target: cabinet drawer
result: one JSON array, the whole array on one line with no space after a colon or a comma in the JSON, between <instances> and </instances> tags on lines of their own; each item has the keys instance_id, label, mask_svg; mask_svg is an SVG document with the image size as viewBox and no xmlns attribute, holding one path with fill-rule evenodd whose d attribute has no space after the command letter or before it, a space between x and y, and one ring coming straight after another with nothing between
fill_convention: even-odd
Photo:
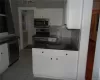
<instances>
[{"instance_id":1,"label":"cabinet drawer","mask_svg":"<svg viewBox=\"0 0 100 80\"><path fill-rule=\"evenodd\" d=\"M67 78L76 79L77 73L77 69L78 55L78 51L71 51L57 50L53 50L37 49L33 49L32 56L33 54L33 74L36 75L44 76L50 78L57 78L62 79ZM44 53L40 53L43 51L44 51Z\"/></svg>"},{"instance_id":2,"label":"cabinet drawer","mask_svg":"<svg viewBox=\"0 0 100 80\"><path fill-rule=\"evenodd\" d=\"M69 55L78 54L78 51L72 51L64 50L60 50L48 49L41 49L33 48L32 50L33 54L45 56L65 56Z\"/></svg>"}]
</instances>

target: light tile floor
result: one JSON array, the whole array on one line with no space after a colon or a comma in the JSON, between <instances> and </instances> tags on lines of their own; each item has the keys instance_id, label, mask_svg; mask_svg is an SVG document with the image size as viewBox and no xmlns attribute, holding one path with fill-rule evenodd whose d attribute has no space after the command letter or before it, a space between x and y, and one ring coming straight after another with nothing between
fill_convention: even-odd
<instances>
[{"instance_id":1,"label":"light tile floor","mask_svg":"<svg viewBox=\"0 0 100 80\"><path fill-rule=\"evenodd\" d=\"M1 76L0 80L55 80L53 79L48 79L40 78L36 78L33 76L32 69L32 53L31 49L27 50L29 49L24 50L26 49L22 50L20 53L20 57L19 61L18 61L13 65L6 70Z\"/></svg>"}]
</instances>

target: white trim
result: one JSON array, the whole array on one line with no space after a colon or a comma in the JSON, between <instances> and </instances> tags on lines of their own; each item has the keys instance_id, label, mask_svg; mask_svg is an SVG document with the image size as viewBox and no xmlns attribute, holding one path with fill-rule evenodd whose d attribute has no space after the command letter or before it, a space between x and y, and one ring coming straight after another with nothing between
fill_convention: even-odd
<instances>
[{"instance_id":1,"label":"white trim","mask_svg":"<svg viewBox=\"0 0 100 80\"><path fill-rule=\"evenodd\" d=\"M7 16L4 14L0 14L0 16Z\"/></svg>"},{"instance_id":2,"label":"white trim","mask_svg":"<svg viewBox=\"0 0 100 80\"><path fill-rule=\"evenodd\" d=\"M35 10L37 8L33 7L18 7L19 20L19 25L20 37L20 48L23 49L24 48L23 45L23 36L22 27L22 23L21 25L22 21L21 12L23 10Z\"/></svg>"},{"instance_id":3,"label":"white trim","mask_svg":"<svg viewBox=\"0 0 100 80\"><path fill-rule=\"evenodd\" d=\"M93 4L93 0L84 0L83 13L82 18L82 22L81 35L80 45L79 56L78 69L78 73L77 80L85 80L86 65L87 59L87 58L88 44L89 40L90 26L91 22L92 8Z\"/></svg>"}]
</instances>

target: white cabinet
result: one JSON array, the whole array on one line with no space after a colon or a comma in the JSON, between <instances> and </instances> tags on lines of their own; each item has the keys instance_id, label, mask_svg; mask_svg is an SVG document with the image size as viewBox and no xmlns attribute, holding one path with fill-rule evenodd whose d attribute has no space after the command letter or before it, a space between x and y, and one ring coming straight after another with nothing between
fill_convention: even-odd
<instances>
[{"instance_id":1,"label":"white cabinet","mask_svg":"<svg viewBox=\"0 0 100 80\"><path fill-rule=\"evenodd\" d=\"M9 63L8 50L8 45L7 44L3 44L1 45L0 46L0 74L4 72L8 67Z\"/></svg>"},{"instance_id":2,"label":"white cabinet","mask_svg":"<svg viewBox=\"0 0 100 80\"><path fill-rule=\"evenodd\" d=\"M39 9L37 8L34 13L34 17L37 18L48 18L49 20L50 25L56 25L61 26L63 21L63 8L46 8L48 9L44 8L46 9L41 8Z\"/></svg>"},{"instance_id":3,"label":"white cabinet","mask_svg":"<svg viewBox=\"0 0 100 80\"><path fill-rule=\"evenodd\" d=\"M78 55L78 51L72 51L58 50L42 49L38 49L34 48L32 49L33 65L33 72L34 76L39 77L53 78L58 79L66 79L64 78L69 79L76 79L77 75L77 69Z\"/></svg>"},{"instance_id":4,"label":"white cabinet","mask_svg":"<svg viewBox=\"0 0 100 80\"><path fill-rule=\"evenodd\" d=\"M81 27L82 17L83 3L84 0L66 0L66 3L64 7L65 13L64 18L65 16L65 21L64 21L67 26L68 29L80 29Z\"/></svg>"}]
</instances>

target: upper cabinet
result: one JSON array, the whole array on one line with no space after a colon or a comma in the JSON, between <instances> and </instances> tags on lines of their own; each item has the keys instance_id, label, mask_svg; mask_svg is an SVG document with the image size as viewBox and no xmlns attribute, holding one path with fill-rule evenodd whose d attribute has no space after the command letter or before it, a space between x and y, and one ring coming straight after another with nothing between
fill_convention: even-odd
<instances>
[{"instance_id":1,"label":"upper cabinet","mask_svg":"<svg viewBox=\"0 0 100 80\"><path fill-rule=\"evenodd\" d=\"M65 2L64 9L64 24L66 24L66 27L69 29L80 29L81 27L82 17L83 3L84 0L68 0Z\"/></svg>"},{"instance_id":2,"label":"upper cabinet","mask_svg":"<svg viewBox=\"0 0 100 80\"><path fill-rule=\"evenodd\" d=\"M34 17L37 18L48 18L49 20L49 25L52 25L50 26L54 25L61 26L62 25L63 17L63 8L37 8L34 12Z\"/></svg>"}]
</instances>

